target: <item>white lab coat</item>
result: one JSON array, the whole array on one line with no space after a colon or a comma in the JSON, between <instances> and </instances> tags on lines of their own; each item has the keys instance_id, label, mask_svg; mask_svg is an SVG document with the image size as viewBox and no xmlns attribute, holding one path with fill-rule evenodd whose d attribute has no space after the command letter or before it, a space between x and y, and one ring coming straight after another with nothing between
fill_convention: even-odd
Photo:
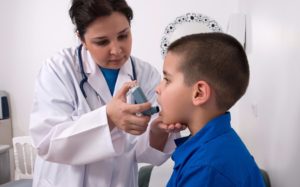
<instances>
[{"instance_id":1,"label":"white lab coat","mask_svg":"<svg viewBox=\"0 0 300 187\"><path fill-rule=\"evenodd\" d=\"M87 96L87 100L83 95L80 89L79 84L82 79L79 66L76 48L70 48L62 51L58 54L44 63L37 78L33 107L30 123L30 133L33 139L34 145L37 149L38 154L35 165L33 187L137 187L137 163L143 162L158 165L162 164L170 155L175 147L173 141L174 135L170 136L163 153L149 146L149 130L140 136L136 136L126 133L119 129L115 128L110 132L107 120L106 109L106 104L112 97L103 75L87 50L82 49L82 56L84 63L84 68L88 78L88 82L84 86ZM149 100L153 103L155 102L155 93L154 89L160 80L160 75L151 65L136 58L134 58L138 84L140 85ZM119 90L124 83L130 81L133 75L131 63L129 59L120 69L115 88L115 92Z\"/></svg>"}]
</instances>

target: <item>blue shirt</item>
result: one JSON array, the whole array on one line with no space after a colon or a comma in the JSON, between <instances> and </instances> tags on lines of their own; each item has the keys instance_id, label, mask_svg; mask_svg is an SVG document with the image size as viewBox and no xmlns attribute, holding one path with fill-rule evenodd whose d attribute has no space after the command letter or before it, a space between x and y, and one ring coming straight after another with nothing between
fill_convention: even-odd
<instances>
[{"instance_id":1,"label":"blue shirt","mask_svg":"<svg viewBox=\"0 0 300 187\"><path fill-rule=\"evenodd\" d=\"M172 175L166 187L238 187L265 187L260 171L253 158L242 141L236 133L231 127L230 122L230 113L225 114L215 118L209 122L198 132L194 136L181 138L176 140L177 147L172 156L172 158L175 163Z\"/></svg>"},{"instance_id":2,"label":"blue shirt","mask_svg":"<svg viewBox=\"0 0 300 187\"><path fill-rule=\"evenodd\" d=\"M118 77L119 69L114 69L104 68L99 66L102 73L108 85L109 89L111 93L112 96L114 92L114 91L117 78Z\"/></svg>"}]
</instances>

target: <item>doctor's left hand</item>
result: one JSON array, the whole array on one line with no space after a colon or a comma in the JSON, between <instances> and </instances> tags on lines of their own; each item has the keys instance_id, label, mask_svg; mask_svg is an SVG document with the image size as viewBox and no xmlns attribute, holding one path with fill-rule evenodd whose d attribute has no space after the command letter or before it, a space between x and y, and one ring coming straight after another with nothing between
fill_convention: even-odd
<instances>
[{"instance_id":1,"label":"doctor's left hand","mask_svg":"<svg viewBox=\"0 0 300 187\"><path fill-rule=\"evenodd\" d=\"M151 131L163 132L170 133L177 133L186 129L188 125L180 123L167 124L163 123L162 117L160 116L157 117L157 118L152 121L151 126Z\"/></svg>"},{"instance_id":2,"label":"doctor's left hand","mask_svg":"<svg viewBox=\"0 0 300 187\"><path fill-rule=\"evenodd\" d=\"M128 133L135 135L139 135L145 132L147 128L150 118L149 116L137 116L136 114L151 108L151 104L149 102L141 104L130 104L126 103L126 94L129 90L135 83L136 82L127 82L129 83L125 83L122 87L115 95L112 99L107 105L106 109L108 121L111 130L115 127L117 127L123 130Z\"/></svg>"}]
</instances>

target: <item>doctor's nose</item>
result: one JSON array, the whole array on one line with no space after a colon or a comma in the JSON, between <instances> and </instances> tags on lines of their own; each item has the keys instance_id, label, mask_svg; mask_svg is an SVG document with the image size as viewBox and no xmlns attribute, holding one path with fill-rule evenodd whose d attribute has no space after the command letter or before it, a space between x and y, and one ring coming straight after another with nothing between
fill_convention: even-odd
<instances>
[{"instance_id":1,"label":"doctor's nose","mask_svg":"<svg viewBox=\"0 0 300 187\"><path fill-rule=\"evenodd\" d=\"M122 51L121 46L115 42L114 41L111 45L110 54L115 55L117 55L121 53Z\"/></svg>"}]
</instances>

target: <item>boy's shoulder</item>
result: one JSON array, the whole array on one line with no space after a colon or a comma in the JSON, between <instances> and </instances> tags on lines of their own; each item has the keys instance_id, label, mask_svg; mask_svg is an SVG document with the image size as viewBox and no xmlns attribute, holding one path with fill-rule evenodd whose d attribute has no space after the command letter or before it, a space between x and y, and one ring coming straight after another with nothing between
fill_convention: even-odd
<instances>
[{"instance_id":1,"label":"boy's shoulder","mask_svg":"<svg viewBox=\"0 0 300 187\"><path fill-rule=\"evenodd\" d=\"M240 138L232 128L230 131L226 133L216 137L201 145L197 151L191 156L189 161L186 164L185 169L192 168L204 168L211 171L216 174L216 173L223 176L234 183L238 183L256 173L260 171L254 159Z\"/></svg>"},{"instance_id":2,"label":"boy's shoulder","mask_svg":"<svg viewBox=\"0 0 300 187\"><path fill-rule=\"evenodd\" d=\"M203 163L215 166L221 165L225 163L231 164L235 164L236 159L242 159L240 164L245 164L250 161L250 163L253 159L253 158L245 145L237 134L232 128L231 130L204 143L201 147L196 153L194 156L204 158L202 159L201 164L203 160Z\"/></svg>"}]
</instances>

